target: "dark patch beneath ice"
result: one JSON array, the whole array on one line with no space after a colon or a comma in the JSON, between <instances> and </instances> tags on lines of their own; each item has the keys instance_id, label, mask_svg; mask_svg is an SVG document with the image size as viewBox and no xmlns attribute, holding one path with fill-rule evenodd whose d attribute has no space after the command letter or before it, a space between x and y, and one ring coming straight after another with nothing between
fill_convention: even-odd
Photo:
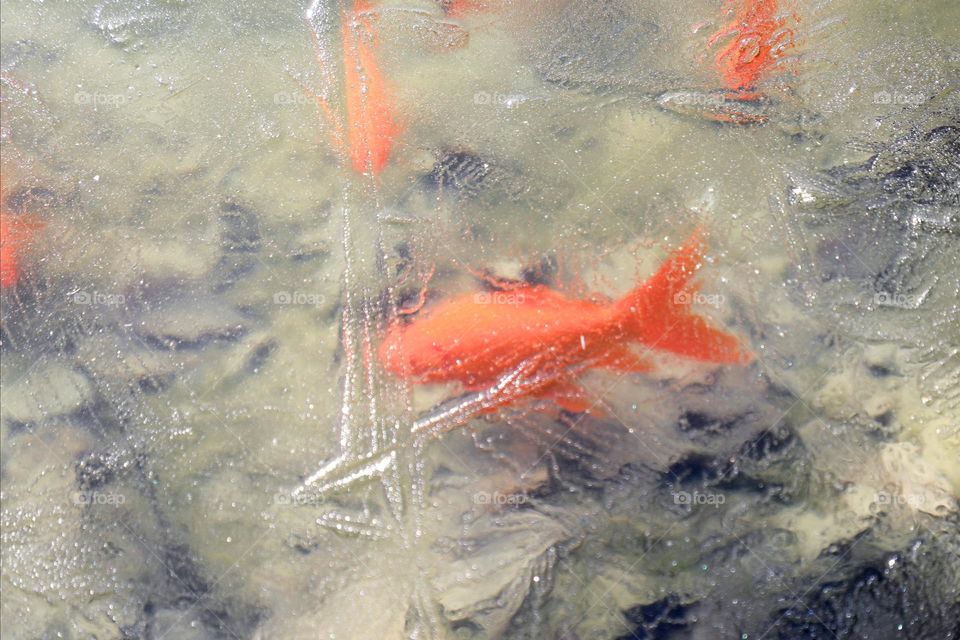
<instances>
[{"instance_id":1,"label":"dark patch beneath ice","mask_svg":"<svg viewBox=\"0 0 960 640\"><path fill-rule=\"evenodd\" d=\"M512 418L511 437L527 439L543 450L543 457L558 477L554 488L565 485L600 491L606 498L634 488L662 499L658 508L670 508L671 492L715 485L789 501L802 490L807 476L790 465L804 456L803 447L797 446L789 426L783 420L785 407L779 406L780 398L771 395L765 382L730 372L721 375L710 385L692 386L679 393L665 393L656 404L645 405L632 414L630 407L616 403L629 400L629 395L613 400L613 417L560 411L556 417L538 413Z\"/></svg>"},{"instance_id":2,"label":"dark patch beneath ice","mask_svg":"<svg viewBox=\"0 0 960 640\"><path fill-rule=\"evenodd\" d=\"M12 192L6 197L5 204L10 211L20 214L28 213L39 204L47 207L55 203L57 199L57 194L53 191L44 187L26 187Z\"/></svg>"},{"instance_id":3,"label":"dark patch beneath ice","mask_svg":"<svg viewBox=\"0 0 960 640\"><path fill-rule=\"evenodd\" d=\"M169 306L161 306L141 316L136 332L144 342L153 348L166 351L199 350L211 344L221 342L234 342L248 332L247 324L241 314L226 305L211 302L201 305L184 302Z\"/></svg>"},{"instance_id":4,"label":"dark patch beneath ice","mask_svg":"<svg viewBox=\"0 0 960 640\"><path fill-rule=\"evenodd\" d=\"M214 292L220 293L232 287L256 267L256 252L260 249L262 241L258 215L250 208L238 203L230 201L221 204L220 227L220 244L222 253L215 268Z\"/></svg>"},{"instance_id":5,"label":"dark patch beneath ice","mask_svg":"<svg viewBox=\"0 0 960 640\"><path fill-rule=\"evenodd\" d=\"M725 492L752 493L761 495L771 500L778 500L786 502L791 499L784 485L742 471L735 462L730 462L711 457L693 455L672 465L664 475L665 486L673 491L681 489L690 490L713 488Z\"/></svg>"},{"instance_id":6,"label":"dark patch beneath ice","mask_svg":"<svg viewBox=\"0 0 960 640\"><path fill-rule=\"evenodd\" d=\"M775 428L763 431L758 437L746 443L741 451L744 456L754 461L770 463L773 459L782 459L792 447L799 445L799 441L794 431L785 425L780 425Z\"/></svg>"},{"instance_id":7,"label":"dark patch beneath ice","mask_svg":"<svg viewBox=\"0 0 960 640\"><path fill-rule=\"evenodd\" d=\"M422 177L422 184L429 189L468 197L477 195L494 171L491 164L472 152L464 150L446 150L441 152L431 171Z\"/></svg>"},{"instance_id":8,"label":"dark patch beneath ice","mask_svg":"<svg viewBox=\"0 0 960 640\"><path fill-rule=\"evenodd\" d=\"M142 453L133 453L129 448L115 444L86 453L77 459L74 466L78 488L82 491L98 490L112 483L133 479L137 480L142 478L147 460L146 455Z\"/></svg>"},{"instance_id":9,"label":"dark patch beneath ice","mask_svg":"<svg viewBox=\"0 0 960 640\"><path fill-rule=\"evenodd\" d=\"M149 335L143 336L144 342L153 348L166 351L200 350L214 343L227 341L231 342L235 341L244 333L240 328L201 334L195 339L186 340L174 334Z\"/></svg>"},{"instance_id":10,"label":"dark patch beneath ice","mask_svg":"<svg viewBox=\"0 0 960 640\"><path fill-rule=\"evenodd\" d=\"M861 531L849 538L832 542L820 552L818 558L827 558L831 557L838 558L842 558L848 556L856 545L862 540L868 538L871 532L869 528Z\"/></svg>"},{"instance_id":11,"label":"dark patch beneath ice","mask_svg":"<svg viewBox=\"0 0 960 640\"><path fill-rule=\"evenodd\" d=\"M955 529L953 534L932 538L928 536L916 541L905 550L850 567L845 573L818 579L801 601L776 611L771 636L783 640L902 638L909 640L955 639L960 637L960 540ZM787 601L796 601L795 595L784 595Z\"/></svg>"},{"instance_id":12,"label":"dark patch beneath ice","mask_svg":"<svg viewBox=\"0 0 960 640\"><path fill-rule=\"evenodd\" d=\"M267 362L278 346L277 342L272 340L268 340L256 346L247 357L244 363L244 372L252 375L259 373L261 369Z\"/></svg>"},{"instance_id":13,"label":"dark patch beneath ice","mask_svg":"<svg viewBox=\"0 0 960 640\"><path fill-rule=\"evenodd\" d=\"M146 394L156 394L161 392L168 388L174 379L174 374L167 374L163 375L148 375L140 377L136 380L137 388L142 392Z\"/></svg>"},{"instance_id":14,"label":"dark patch beneath ice","mask_svg":"<svg viewBox=\"0 0 960 640\"><path fill-rule=\"evenodd\" d=\"M174 594L172 601L170 593L158 592L149 598L143 609L143 616L136 626L143 634L144 638L158 640L163 637L218 638L238 637L238 633L243 634L254 628L262 615L256 608L249 608L242 612L236 607L213 596L213 587L203 574L199 565L186 545L173 544L161 550L161 561L168 573L169 582Z\"/></svg>"},{"instance_id":15,"label":"dark patch beneath ice","mask_svg":"<svg viewBox=\"0 0 960 640\"><path fill-rule=\"evenodd\" d=\"M960 206L960 129L954 126L943 126L934 129L920 138L918 144L925 148L924 154L906 158L891 170L884 170L882 157L877 156L870 162L881 171L880 184L883 192L893 199L928 205L947 205Z\"/></svg>"},{"instance_id":16,"label":"dark patch beneath ice","mask_svg":"<svg viewBox=\"0 0 960 640\"><path fill-rule=\"evenodd\" d=\"M559 263L555 255L549 255L542 258L538 261L524 268L521 274L521 278L526 284L533 285L554 286L556 282L559 270Z\"/></svg>"},{"instance_id":17,"label":"dark patch beneath ice","mask_svg":"<svg viewBox=\"0 0 960 640\"><path fill-rule=\"evenodd\" d=\"M421 187L428 194L445 194L463 203L474 201L493 207L501 207L507 202L520 209L555 200L554 195L540 184L538 180L510 161L484 157L467 148L441 149L437 154L437 159L431 170L417 179ZM466 228L477 240L485 234L484 227L473 222ZM557 188L554 184L550 190Z\"/></svg>"},{"instance_id":18,"label":"dark patch beneath ice","mask_svg":"<svg viewBox=\"0 0 960 640\"><path fill-rule=\"evenodd\" d=\"M148 459L141 455L131 470L130 478L134 478L151 505L156 522L156 532L144 532L141 544L151 544L151 557L158 561L160 571L145 575L143 589L145 602L140 619L126 630L132 637L156 640L167 637L180 637L198 640L245 637L255 628L262 616L262 611L223 593L215 581L210 580L207 569L189 546L176 537L174 528L161 507L158 499L156 478L150 469Z\"/></svg>"},{"instance_id":19,"label":"dark patch beneath ice","mask_svg":"<svg viewBox=\"0 0 960 640\"><path fill-rule=\"evenodd\" d=\"M686 411L681 416L678 427L682 432L705 432L713 434L720 434L728 431L735 425L736 419L717 418L705 413L697 411Z\"/></svg>"},{"instance_id":20,"label":"dark patch beneath ice","mask_svg":"<svg viewBox=\"0 0 960 640\"><path fill-rule=\"evenodd\" d=\"M870 365L868 369L870 373L873 377L881 378L890 376L894 374L894 371L888 367L883 365Z\"/></svg>"},{"instance_id":21,"label":"dark patch beneath ice","mask_svg":"<svg viewBox=\"0 0 960 640\"><path fill-rule=\"evenodd\" d=\"M701 454L690 454L669 466L663 475L665 484L672 487L681 486L691 486L695 485L704 486L714 484L723 477L729 468L729 464L712 456Z\"/></svg>"},{"instance_id":22,"label":"dark patch beneath ice","mask_svg":"<svg viewBox=\"0 0 960 640\"><path fill-rule=\"evenodd\" d=\"M251 209L238 203L230 201L221 205L220 225L221 229L220 235L221 249L227 252L254 252L260 248L261 236L257 214Z\"/></svg>"},{"instance_id":23,"label":"dark patch beneath ice","mask_svg":"<svg viewBox=\"0 0 960 640\"><path fill-rule=\"evenodd\" d=\"M187 546L182 544L171 544L162 550L162 561L170 576L175 582L180 593L178 604L192 605L198 602L210 592L210 584L201 573L200 566Z\"/></svg>"},{"instance_id":24,"label":"dark patch beneath ice","mask_svg":"<svg viewBox=\"0 0 960 640\"><path fill-rule=\"evenodd\" d=\"M101 454L93 454L85 457L77 461L75 467L78 485L81 490L92 490L105 486L113 480L116 474L116 470L115 465L110 462L107 457Z\"/></svg>"},{"instance_id":25,"label":"dark patch beneath ice","mask_svg":"<svg viewBox=\"0 0 960 640\"><path fill-rule=\"evenodd\" d=\"M693 605L683 604L679 596L671 594L666 597L648 604L634 606L623 613L630 624L635 626L633 630L625 635L620 636L615 640L669 640L687 636L683 631L694 624L696 620L692 613Z\"/></svg>"},{"instance_id":26,"label":"dark patch beneath ice","mask_svg":"<svg viewBox=\"0 0 960 640\"><path fill-rule=\"evenodd\" d=\"M914 304L917 300L900 301L898 296L920 297L931 282L929 264L937 254L957 248L957 238L960 234L960 127L942 126L925 133L916 132L892 143L861 166L833 168L821 184L795 191L807 194L795 204L812 212L807 223L820 239L818 251L819 272L823 282L841 278L864 282L877 294L892 299L878 299L879 304Z\"/></svg>"}]
</instances>

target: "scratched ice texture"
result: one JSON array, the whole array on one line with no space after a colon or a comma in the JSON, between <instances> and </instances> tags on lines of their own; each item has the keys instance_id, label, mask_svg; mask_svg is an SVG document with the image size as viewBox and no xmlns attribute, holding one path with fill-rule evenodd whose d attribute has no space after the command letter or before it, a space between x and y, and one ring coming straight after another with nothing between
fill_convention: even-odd
<instances>
[{"instance_id":1,"label":"scratched ice texture","mask_svg":"<svg viewBox=\"0 0 960 640\"><path fill-rule=\"evenodd\" d=\"M9 0L1 17L3 213L29 231L17 249L19 282L0 291L2 626L3 639L475 639L959 638L960 586L960 322L960 7L953 1L804 0L769 2L793 32L758 100L744 100L724 87L709 40L738 2L631 0L300 2L157 0L44 3ZM748 366L711 367L664 355L649 374L576 371L593 411L575 414L523 395L543 382L522 365L485 391L410 384L383 371L375 353L400 311L471 293L490 295L495 278L547 285L573 297L619 297L645 276L700 223L709 237L695 312L745 339L756 359ZM399 126L385 168L376 178L355 173L344 149L344 69L360 64L341 45L366 3L374 52Z\"/></svg>"}]
</instances>

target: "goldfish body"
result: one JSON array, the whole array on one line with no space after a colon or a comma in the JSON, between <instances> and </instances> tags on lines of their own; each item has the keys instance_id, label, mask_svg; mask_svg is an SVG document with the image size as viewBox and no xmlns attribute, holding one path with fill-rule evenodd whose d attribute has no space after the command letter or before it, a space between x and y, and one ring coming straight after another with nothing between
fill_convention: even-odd
<instances>
[{"instance_id":1,"label":"goldfish body","mask_svg":"<svg viewBox=\"0 0 960 640\"><path fill-rule=\"evenodd\" d=\"M355 0L352 15L344 18L342 30L344 53L349 148L352 168L359 173L378 175L386 166L394 139L399 132L399 128L394 119L392 106L385 79L378 63L375 48L376 43L373 27L375 16L370 4L364 0Z\"/></svg>"},{"instance_id":2,"label":"goldfish body","mask_svg":"<svg viewBox=\"0 0 960 640\"><path fill-rule=\"evenodd\" d=\"M32 234L37 225L14 217L6 211L0 211L0 290L12 287L19 281L21 273L21 267L20 263L22 247Z\"/></svg>"},{"instance_id":3,"label":"goldfish body","mask_svg":"<svg viewBox=\"0 0 960 640\"><path fill-rule=\"evenodd\" d=\"M0 289L12 288L20 280L22 251L25 245L41 225L28 215L15 215L5 208L7 191L4 181L0 178Z\"/></svg>"},{"instance_id":4,"label":"goldfish body","mask_svg":"<svg viewBox=\"0 0 960 640\"><path fill-rule=\"evenodd\" d=\"M732 37L728 44L716 55L715 62L727 88L732 91L752 91L767 72L778 63L784 50L793 47L794 31L787 24L799 20L795 13L788 16L780 15L778 0L727 0L724 5L725 12L733 13L732 19L713 35L708 42L711 46L722 39Z\"/></svg>"},{"instance_id":5,"label":"goldfish body","mask_svg":"<svg viewBox=\"0 0 960 640\"><path fill-rule=\"evenodd\" d=\"M494 8L493 3L489 0L442 0L441 5L446 15L452 18L462 18L468 15L493 10Z\"/></svg>"},{"instance_id":6,"label":"goldfish body","mask_svg":"<svg viewBox=\"0 0 960 640\"><path fill-rule=\"evenodd\" d=\"M381 363L394 375L421 383L458 383L468 390L492 389L513 372L538 379L538 383L526 385L521 395L550 398L569 411L584 411L590 408L572 375L593 367L632 372L649 370L651 365L629 347L632 343L710 363L747 363L751 359L733 336L709 325L706 320L689 312L693 288L687 283L701 264L703 247L698 232L681 248L675 251L652 277L615 302L603 302L572 298L541 285L523 286L500 293L467 295L445 302L408 325L393 325L378 350Z\"/></svg>"}]
</instances>

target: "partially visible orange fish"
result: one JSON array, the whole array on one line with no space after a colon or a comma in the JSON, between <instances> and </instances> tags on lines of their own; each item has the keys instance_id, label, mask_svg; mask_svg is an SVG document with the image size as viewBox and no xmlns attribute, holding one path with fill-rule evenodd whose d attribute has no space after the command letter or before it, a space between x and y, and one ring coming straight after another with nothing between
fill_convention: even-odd
<instances>
[{"instance_id":1,"label":"partially visible orange fish","mask_svg":"<svg viewBox=\"0 0 960 640\"><path fill-rule=\"evenodd\" d=\"M690 115L720 123L739 125L758 125L766 123L769 119L768 110L768 101L761 95L748 96L723 90L707 92L679 90L665 92L656 98L657 104L664 109L686 115Z\"/></svg>"},{"instance_id":2,"label":"partially visible orange fish","mask_svg":"<svg viewBox=\"0 0 960 640\"><path fill-rule=\"evenodd\" d=\"M461 18L468 15L492 10L495 8L492 0L441 0L441 5L446 15L452 18Z\"/></svg>"},{"instance_id":3,"label":"partially visible orange fish","mask_svg":"<svg viewBox=\"0 0 960 640\"><path fill-rule=\"evenodd\" d=\"M40 225L36 222L22 215L16 215L0 205L0 289L12 288L20 280L22 251Z\"/></svg>"},{"instance_id":4,"label":"partially visible orange fish","mask_svg":"<svg viewBox=\"0 0 960 640\"><path fill-rule=\"evenodd\" d=\"M698 231L666 260L654 275L616 302L605 302L572 298L541 285L525 285L499 293L460 296L423 313L409 324L395 324L389 329L379 349L379 359L389 373L420 383L459 383L466 391L493 389L509 378L509 384L520 392L508 397L510 403L524 396L549 398L567 410L581 412L591 407L577 383L576 374L595 367L624 371L648 371L651 365L631 348L631 344L711 363L744 364L752 359L736 337L710 325L704 318L691 313L690 301L696 288L689 283L703 260L703 245ZM524 385L517 375L537 382Z\"/></svg>"},{"instance_id":5,"label":"partially visible orange fish","mask_svg":"<svg viewBox=\"0 0 960 640\"><path fill-rule=\"evenodd\" d=\"M794 30L790 25L799 21L797 14L782 14L777 0L725 0L723 7L724 13L733 17L708 39L711 47L724 38L731 38L726 46L716 54L715 63L727 89L738 92L754 92L759 82L782 58L784 51L794 46Z\"/></svg>"},{"instance_id":6,"label":"partially visible orange fish","mask_svg":"<svg viewBox=\"0 0 960 640\"><path fill-rule=\"evenodd\" d=\"M387 84L379 65L375 49L377 45L374 28L375 14L368 0L355 0L352 12L343 18L342 34L343 38L349 151L352 167L357 173L379 175L387 164L394 139L400 133L400 128L394 118L393 107Z\"/></svg>"}]
</instances>

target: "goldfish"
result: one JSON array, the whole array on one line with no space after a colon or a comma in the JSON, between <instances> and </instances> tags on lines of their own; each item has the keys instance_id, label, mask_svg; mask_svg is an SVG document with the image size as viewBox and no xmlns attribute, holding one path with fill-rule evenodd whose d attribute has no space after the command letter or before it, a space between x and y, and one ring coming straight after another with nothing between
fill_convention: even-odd
<instances>
[{"instance_id":1,"label":"goldfish","mask_svg":"<svg viewBox=\"0 0 960 640\"><path fill-rule=\"evenodd\" d=\"M373 24L376 17L368 0L355 0L352 13L344 17L342 31L344 54L347 118L347 132L351 165L356 173L379 175L387 165L394 139L401 130L393 116L393 106L385 78L378 62L376 51L376 36Z\"/></svg>"},{"instance_id":2,"label":"goldfish","mask_svg":"<svg viewBox=\"0 0 960 640\"><path fill-rule=\"evenodd\" d=\"M21 216L15 216L5 209L0 211L0 289L6 289L15 286L21 277L21 268L22 250L33 234L38 226L35 222L30 221Z\"/></svg>"},{"instance_id":3,"label":"goldfish","mask_svg":"<svg viewBox=\"0 0 960 640\"><path fill-rule=\"evenodd\" d=\"M493 3L489 0L441 0L441 6L447 16L454 18L462 18L468 15L493 10L494 8Z\"/></svg>"},{"instance_id":4,"label":"goldfish","mask_svg":"<svg viewBox=\"0 0 960 640\"><path fill-rule=\"evenodd\" d=\"M493 293L461 295L425 311L408 324L396 322L389 327L378 351L379 360L389 374L421 384L456 383L469 392L509 386L513 393L502 393L487 409L529 397L549 399L570 412L585 412L592 408L575 375L593 368L627 372L651 371L651 363L633 349L633 345L709 363L746 364L753 359L735 336L711 325L704 317L693 314L689 303L697 288L690 281L703 262L704 243L699 229L664 261L655 274L616 301L574 298L544 285L523 285Z\"/></svg>"},{"instance_id":5,"label":"goldfish","mask_svg":"<svg viewBox=\"0 0 960 640\"><path fill-rule=\"evenodd\" d=\"M727 89L736 92L753 92L762 78L779 62L784 51L794 46L794 29L788 25L799 21L797 14L781 15L777 0L726 0L723 7L725 14L732 15L731 19L709 38L709 47L723 39L730 38L729 42L716 54L715 63Z\"/></svg>"}]
</instances>

